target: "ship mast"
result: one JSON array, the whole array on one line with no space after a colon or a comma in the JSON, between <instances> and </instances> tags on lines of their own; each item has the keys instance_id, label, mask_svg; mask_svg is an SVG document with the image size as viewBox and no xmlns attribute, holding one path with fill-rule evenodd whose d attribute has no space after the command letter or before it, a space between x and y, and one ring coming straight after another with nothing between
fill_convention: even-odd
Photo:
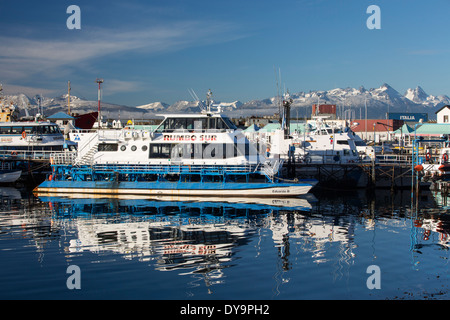
<instances>
[{"instance_id":1,"label":"ship mast","mask_svg":"<svg viewBox=\"0 0 450 320\"><path fill-rule=\"evenodd\" d=\"M97 78L96 81L98 84L98 123L99 129L101 126L101 109L100 105L101 97L101 83L105 82L103 81L105 80Z\"/></svg>"},{"instance_id":2,"label":"ship mast","mask_svg":"<svg viewBox=\"0 0 450 320\"><path fill-rule=\"evenodd\" d=\"M212 91L209 89L207 93L207 113L210 114L211 112L211 103Z\"/></svg>"}]
</instances>

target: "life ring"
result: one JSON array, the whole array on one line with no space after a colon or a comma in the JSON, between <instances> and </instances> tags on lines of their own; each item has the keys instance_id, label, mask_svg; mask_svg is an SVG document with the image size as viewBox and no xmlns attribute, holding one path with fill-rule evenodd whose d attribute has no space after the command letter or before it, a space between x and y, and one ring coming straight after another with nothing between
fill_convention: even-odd
<instances>
[{"instance_id":1,"label":"life ring","mask_svg":"<svg viewBox=\"0 0 450 320\"><path fill-rule=\"evenodd\" d=\"M431 158L430 154L431 153L427 152L425 157L426 161L429 161Z\"/></svg>"},{"instance_id":2,"label":"life ring","mask_svg":"<svg viewBox=\"0 0 450 320\"><path fill-rule=\"evenodd\" d=\"M25 139L27 135L25 131L23 131L22 134L22 138Z\"/></svg>"},{"instance_id":3,"label":"life ring","mask_svg":"<svg viewBox=\"0 0 450 320\"><path fill-rule=\"evenodd\" d=\"M48 180L51 181L52 181L53 177L52 175L49 175Z\"/></svg>"},{"instance_id":4,"label":"life ring","mask_svg":"<svg viewBox=\"0 0 450 320\"><path fill-rule=\"evenodd\" d=\"M444 163L448 161L448 154L446 153L444 153L442 157L442 159Z\"/></svg>"},{"instance_id":5,"label":"life ring","mask_svg":"<svg viewBox=\"0 0 450 320\"><path fill-rule=\"evenodd\" d=\"M17 152L16 151L12 151L11 154L11 156L17 156Z\"/></svg>"}]
</instances>

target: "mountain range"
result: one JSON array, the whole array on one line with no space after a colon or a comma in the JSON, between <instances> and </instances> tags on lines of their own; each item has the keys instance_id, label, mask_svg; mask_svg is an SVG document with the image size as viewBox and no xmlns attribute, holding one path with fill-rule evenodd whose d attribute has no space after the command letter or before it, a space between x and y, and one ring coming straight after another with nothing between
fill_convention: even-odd
<instances>
[{"instance_id":1,"label":"mountain range","mask_svg":"<svg viewBox=\"0 0 450 320\"><path fill-rule=\"evenodd\" d=\"M317 91L290 93L290 97L293 101L291 112L292 117L301 117L310 116L312 104L336 104L338 115L342 117L362 118L366 116L366 105L368 118L385 118L387 112L395 112L428 113L430 119L435 119L435 112L445 105L450 105L450 98L445 95L434 96L429 95L419 86L414 89L408 89L405 94L401 94L389 85L385 83L378 88L365 89L364 87L357 88L338 88L325 91ZM127 120L128 119L150 119L161 113L186 113L199 112L207 104L203 101L178 101L172 104L161 102L152 102L148 104L136 106L119 105L105 102L101 102L101 108L104 118ZM40 104L43 115L48 116L60 111L68 113L67 100L67 94L52 98L41 96L29 97L23 94L4 95L4 99L18 108L21 115L33 115L39 112L38 108ZM239 101L228 103L213 101L213 105L220 105L223 112L232 117L243 117L273 115L279 112L281 97L272 97L259 100L253 100L243 103ZM71 111L80 114L97 111L98 102L84 99L71 95Z\"/></svg>"}]
</instances>

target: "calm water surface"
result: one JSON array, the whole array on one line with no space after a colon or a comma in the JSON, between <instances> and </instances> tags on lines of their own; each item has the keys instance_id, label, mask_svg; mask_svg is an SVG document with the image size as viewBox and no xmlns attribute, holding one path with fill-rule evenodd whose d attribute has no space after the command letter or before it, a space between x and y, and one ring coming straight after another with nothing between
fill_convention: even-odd
<instances>
[{"instance_id":1,"label":"calm water surface","mask_svg":"<svg viewBox=\"0 0 450 320\"><path fill-rule=\"evenodd\" d=\"M79 197L39 197L25 191L12 188L2 188L0 211L0 299L169 299L194 300L251 299L280 300L303 299L449 299L449 249L450 215L443 200L429 192L424 192L413 202L409 190L392 193L378 189L374 194L363 191L320 191L296 200L269 199L256 203L246 203L239 199L222 202L211 199L150 199L129 197L125 199L90 199ZM72 282L80 284L80 289L68 289L68 278L77 275ZM78 266L78 274L68 270L69 266ZM369 266L378 266L378 272L368 271ZM368 289L368 284L379 284L380 288Z\"/></svg>"}]
</instances>

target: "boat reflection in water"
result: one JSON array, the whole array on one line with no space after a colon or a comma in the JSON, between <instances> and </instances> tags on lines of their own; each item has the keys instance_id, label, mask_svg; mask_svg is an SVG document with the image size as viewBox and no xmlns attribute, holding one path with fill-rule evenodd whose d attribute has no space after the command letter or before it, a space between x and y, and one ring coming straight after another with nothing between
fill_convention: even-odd
<instances>
[{"instance_id":1,"label":"boat reflection in water","mask_svg":"<svg viewBox=\"0 0 450 320\"><path fill-rule=\"evenodd\" d=\"M34 297L37 287L41 288L43 297L73 298L75 293L65 287L67 265L77 265L82 269L83 289L78 292L84 298L108 298L182 299L192 297L199 299L210 297L217 299L345 299L410 297L407 293L415 293L414 297L424 297L425 291L435 293L448 284L448 262L450 223L449 211L435 204L433 194L421 195L418 208L412 206L410 192L394 194L378 190L376 194L361 192L317 192L297 198L230 199L205 197L197 198L162 196L157 197L133 196L125 197L90 196L48 194L32 196L15 192L11 189L0 193L0 241L3 266L1 279L5 296ZM367 267L376 264L382 269L382 290L377 291L366 289ZM41 274L48 280L43 287L41 277L28 275ZM18 286L17 274L24 275ZM55 276L55 268L64 268ZM431 282L430 274L436 275Z\"/></svg>"},{"instance_id":2,"label":"boat reflection in water","mask_svg":"<svg viewBox=\"0 0 450 320\"><path fill-rule=\"evenodd\" d=\"M84 198L78 194L49 196L45 194L36 194L40 200L48 204L52 211L53 223L65 224L71 221L79 236L75 239L70 239L69 246L66 251L70 253L90 252L99 253L107 251L120 254L127 259L137 258L143 261L153 261L156 270L164 271L180 269L187 269L183 274L202 273L209 279L220 278L225 263L230 261L233 254L233 248L246 244L259 227L266 223L270 217L284 212L297 213L308 213L312 207L310 202L316 200L312 194L301 198L228 198L225 203L224 198L203 197L197 198L173 196L160 196L152 198L147 196L103 196L93 195L93 198Z\"/></svg>"}]
</instances>

